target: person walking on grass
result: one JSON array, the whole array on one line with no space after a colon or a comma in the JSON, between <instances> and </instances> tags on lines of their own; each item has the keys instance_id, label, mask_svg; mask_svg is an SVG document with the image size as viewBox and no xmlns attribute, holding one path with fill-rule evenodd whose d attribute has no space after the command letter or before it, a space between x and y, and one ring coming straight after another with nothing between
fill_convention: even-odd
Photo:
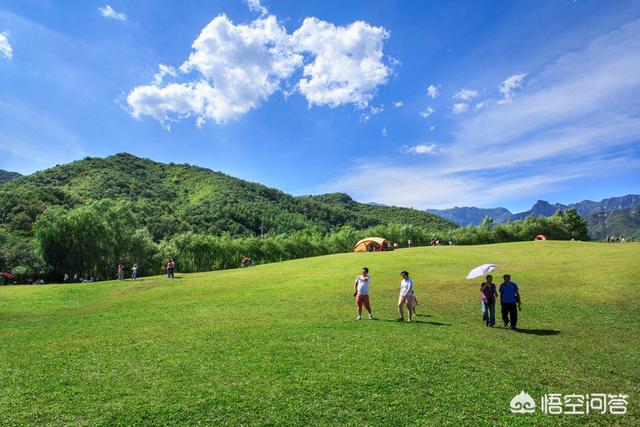
<instances>
[{"instance_id":1,"label":"person walking on grass","mask_svg":"<svg viewBox=\"0 0 640 427\"><path fill-rule=\"evenodd\" d=\"M410 323L413 319L415 300L413 290L413 280L409 278L409 274L406 270L401 272L402 279L400 285L400 293L398 303L398 309L400 317L398 320L400 321L404 321L404 305L406 304L408 309L409 321Z\"/></svg>"},{"instance_id":2,"label":"person walking on grass","mask_svg":"<svg viewBox=\"0 0 640 427\"><path fill-rule=\"evenodd\" d=\"M356 298L356 302L357 316L356 320L361 320L362 308L363 304L369 315L369 320L374 320L369 300L369 288L370 280L369 271L367 267L363 267L361 274L356 277L354 284L354 297Z\"/></svg>"},{"instance_id":3,"label":"person walking on grass","mask_svg":"<svg viewBox=\"0 0 640 427\"><path fill-rule=\"evenodd\" d=\"M138 274L138 268L137 264L134 264L131 270L131 277L133 281L137 280Z\"/></svg>"},{"instance_id":4,"label":"person walking on grass","mask_svg":"<svg viewBox=\"0 0 640 427\"><path fill-rule=\"evenodd\" d=\"M484 310L483 315L483 319L485 322L487 327L495 327L495 297L498 296L495 285L493 282L493 275L486 275L486 281L482 283L480 287L483 298Z\"/></svg>"},{"instance_id":5,"label":"person walking on grass","mask_svg":"<svg viewBox=\"0 0 640 427\"><path fill-rule=\"evenodd\" d=\"M518 312L521 303L520 299L519 290L517 284L511 281L511 277L508 273L503 276L503 282L499 288L502 318L504 323L504 327L507 328L511 323L511 329L515 330L517 328Z\"/></svg>"},{"instance_id":6,"label":"person walking on grass","mask_svg":"<svg viewBox=\"0 0 640 427\"><path fill-rule=\"evenodd\" d=\"M171 259L169 259L166 269L167 271L167 277L171 279L175 278L174 277L174 271L175 265L173 260Z\"/></svg>"}]
</instances>

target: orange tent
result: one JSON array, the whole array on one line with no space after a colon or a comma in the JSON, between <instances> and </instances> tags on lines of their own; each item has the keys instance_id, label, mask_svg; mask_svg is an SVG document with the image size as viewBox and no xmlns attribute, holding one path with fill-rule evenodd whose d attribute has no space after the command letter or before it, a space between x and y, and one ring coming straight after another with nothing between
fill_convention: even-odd
<instances>
[{"instance_id":1,"label":"orange tent","mask_svg":"<svg viewBox=\"0 0 640 427\"><path fill-rule=\"evenodd\" d=\"M383 238L377 237L368 237L357 242L353 252L381 251L392 250L394 249L391 245L391 242Z\"/></svg>"}]
</instances>

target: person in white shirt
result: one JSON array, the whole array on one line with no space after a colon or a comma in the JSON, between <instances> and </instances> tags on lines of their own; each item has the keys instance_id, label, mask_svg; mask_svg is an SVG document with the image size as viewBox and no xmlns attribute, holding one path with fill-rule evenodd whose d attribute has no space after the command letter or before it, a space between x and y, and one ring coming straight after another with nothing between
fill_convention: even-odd
<instances>
[{"instance_id":1,"label":"person in white shirt","mask_svg":"<svg viewBox=\"0 0 640 427\"><path fill-rule=\"evenodd\" d=\"M401 272L402 279L400 285L400 293L398 303L398 309L400 317L398 320L400 321L404 321L404 306L406 303L408 310L410 323L413 319L415 300L413 289L413 281L409 278L409 274L406 270Z\"/></svg>"},{"instance_id":2,"label":"person in white shirt","mask_svg":"<svg viewBox=\"0 0 640 427\"><path fill-rule=\"evenodd\" d=\"M356 306L358 314L356 320L361 320L362 305L364 305L369 314L369 319L374 320L371 309L369 299L369 290L370 276L368 275L369 271L367 267L363 267L361 274L356 277L354 284L354 296L356 299Z\"/></svg>"}]
</instances>

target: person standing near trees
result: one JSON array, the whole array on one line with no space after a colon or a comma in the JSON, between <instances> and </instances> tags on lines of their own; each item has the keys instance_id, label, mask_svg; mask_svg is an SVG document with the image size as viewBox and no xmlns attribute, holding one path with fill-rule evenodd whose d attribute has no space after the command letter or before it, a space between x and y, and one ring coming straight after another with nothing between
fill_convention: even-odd
<instances>
[{"instance_id":1,"label":"person standing near trees","mask_svg":"<svg viewBox=\"0 0 640 427\"><path fill-rule=\"evenodd\" d=\"M124 273L125 268L124 264L121 262L120 262L117 267L117 272L118 280L124 280L124 276L125 272Z\"/></svg>"},{"instance_id":2,"label":"person standing near trees","mask_svg":"<svg viewBox=\"0 0 640 427\"><path fill-rule=\"evenodd\" d=\"M518 311L520 308L520 300L519 289L516 283L512 282L509 274L505 274L503 277L503 282L499 287L501 307L501 315L506 329L511 322L511 329L515 330L517 325L518 315Z\"/></svg>"},{"instance_id":3,"label":"person standing near trees","mask_svg":"<svg viewBox=\"0 0 640 427\"><path fill-rule=\"evenodd\" d=\"M167 264L167 277L171 279L175 278L174 277L174 271L175 265L173 260L171 259L170 258Z\"/></svg>"},{"instance_id":4,"label":"person standing near trees","mask_svg":"<svg viewBox=\"0 0 640 427\"><path fill-rule=\"evenodd\" d=\"M134 263L134 264L131 270L131 276L132 280L137 280L138 274L138 268L137 263Z\"/></svg>"},{"instance_id":5,"label":"person standing near trees","mask_svg":"<svg viewBox=\"0 0 640 427\"><path fill-rule=\"evenodd\" d=\"M361 314L363 305L368 312L370 320L374 320L369 300L369 288L370 280L369 271L367 267L363 267L361 274L356 277L354 284L354 297L356 298L356 302L357 316L356 320L361 320Z\"/></svg>"}]
</instances>

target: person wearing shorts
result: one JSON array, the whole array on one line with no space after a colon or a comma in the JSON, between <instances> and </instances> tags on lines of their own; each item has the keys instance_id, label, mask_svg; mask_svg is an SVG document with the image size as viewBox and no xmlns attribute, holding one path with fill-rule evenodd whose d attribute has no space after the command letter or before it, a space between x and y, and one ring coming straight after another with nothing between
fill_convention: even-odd
<instances>
[{"instance_id":1,"label":"person wearing shorts","mask_svg":"<svg viewBox=\"0 0 640 427\"><path fill-rule=\"evenodd\" d=\"M409 323L413 320L414 309L415 305L415 299L413 289L413 281L409 277L409 273L406 271L402 271L401 274L402 278L401 283L401 288L398 303L398 309L400 317L398 320L400 321L404 321L404 305L406 304L408 309L409 317Z\"/></svg>"},{"instance_id":2,"label":"person wearing shorts","mask_svg":"<svg viewBox=\"0 0 640 427\"><path fill-rule=\"evenodd\" d=\"M374 319L371 309L369 299L369 289L370 279L368 267L364 267L361 272L361 274L356 277L354 284L354 296L356 299L356 308L358 314L356 320L361 320L362 307L363 305L369 314L369 319L372 320Z\"/></svg>"}]
</instances>

